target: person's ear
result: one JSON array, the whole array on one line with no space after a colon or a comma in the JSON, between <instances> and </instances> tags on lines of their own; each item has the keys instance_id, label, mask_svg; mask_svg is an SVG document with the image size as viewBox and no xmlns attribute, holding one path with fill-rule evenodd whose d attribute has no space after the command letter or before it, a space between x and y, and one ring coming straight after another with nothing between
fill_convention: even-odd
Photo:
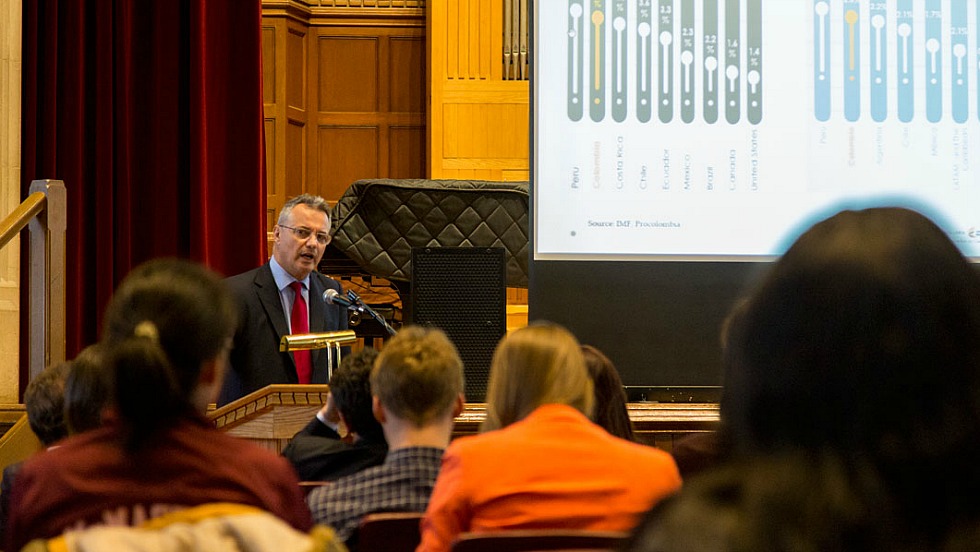
<instances>
[{"instance_id":1,"label":"person's ear","mask_svg":"<svg viewBox=\"0 0 980 552\"><path fill-rule=\"evenodd\" d=\"M200 385L211 386L217 382L222 372L220 367L222 359L216 358L202 362L201 368L198 380Z\"/></svg>"},{"instance_id":2,"label":"person's ear","mask_svg":"<svg viewBox=\"0 0 980 552\"><path fill-rule=\"evenodd\" d=\"M221 391L226 366L224 358L219 357L202 362L197 382L192 398L192 404L203 413L206 409L208 404L216 401Z\"/></svg>"},{"instance_id":3,"label":"person's ear","mask_svg":"<svg viewBox=\"0 0 980 552\"><path fill-rule=\"evenodd\" d=\"M462 413L464 409L465 401L464 395L461 393L456 396L455 404L453 406L453 418L458 417Z\"/></svg>"},{"instance_id":4,"label":"person's ear","mask_svg":"<svg viewBox=\"0 0 980 552\"><path fill-rule=\"evenodd\" d=\"M384 407L381 402L377 396L372 396L372 411L377 421L383 425L386 421L386 413Z\"/></svg>"}]
</instances>

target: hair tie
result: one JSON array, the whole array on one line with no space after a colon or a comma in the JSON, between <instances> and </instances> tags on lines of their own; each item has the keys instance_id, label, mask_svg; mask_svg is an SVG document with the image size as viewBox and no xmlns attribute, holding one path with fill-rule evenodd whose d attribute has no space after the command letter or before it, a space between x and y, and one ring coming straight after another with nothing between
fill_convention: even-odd
<instances>
[{"instance_id":1,"label":"hair tie","mask_svg":"<svg viewBox=\"0 0 980 552\"><path fill-rule=\"evenodd\" d=\"M134 336L148 339L156 343L159 343L159 334L157 328L153 322L145 319L137 324L134 329Z\"/></svg>"}]
</instances>

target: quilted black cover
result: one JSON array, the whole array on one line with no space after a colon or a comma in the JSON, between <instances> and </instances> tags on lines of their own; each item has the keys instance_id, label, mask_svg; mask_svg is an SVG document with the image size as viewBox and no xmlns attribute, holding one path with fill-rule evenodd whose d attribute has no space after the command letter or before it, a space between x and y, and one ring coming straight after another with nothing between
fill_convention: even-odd
<instances>
[{"instance_id":1,"label":"quilted black cover","mask_svg":"<svg viewBox=\"0 0 980 552\"><path fill-rule=\"evenodd\" d=\"M412 247L449 246L504 247L507 259L507 285L511 287L528 287L528 183L467 180L371 179L353 183L332 210L333 246L354 261L368 274L397 281L411 281Z\"/></svg>"}]
</instances>

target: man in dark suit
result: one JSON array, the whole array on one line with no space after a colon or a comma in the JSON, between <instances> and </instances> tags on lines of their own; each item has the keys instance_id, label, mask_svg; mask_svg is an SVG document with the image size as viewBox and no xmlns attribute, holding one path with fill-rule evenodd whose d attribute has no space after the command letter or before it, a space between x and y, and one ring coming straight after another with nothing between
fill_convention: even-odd
<instances>
[{"instance_id":1,"label":"man in dark suit","mask_svg":"<svg viewBox=\"0 0 980 552\"><path fill-rule=\"evenodd\" d=\"M368 347L346 356L330 378L330 390L325 404L308 425L295 435L281 454L292 463L301 481L332 481L342 477L382 463L388 450L382 427L373 414L371 386L369 379L373 364L378 355L375 349ZM347 430L347 437L342 439L339 432L341 423Z\"/></svg>"},{"instance_id":2,"label":"man in dark suit","mask_svg":"<svg viewBox=\"0 0 980 552\"><path fill-rule=\"evenodd\" d=\"M322 197L304 194L288 200L283 207L273 231L274 240L272 257L268 263L254 270L228 278L227 283L238 301L240 310L239 320L230 357L230 367L218 404L224 404L268 385L283 383L328 383L328 353L322 349L305 352L279 352L281 336L293 333L314 333L347 329L347 316L342 307L324 303L322 296L326 289L342 290L337 282L315 271L330 240L329 205Z\"/></svg>"}]
</instances>

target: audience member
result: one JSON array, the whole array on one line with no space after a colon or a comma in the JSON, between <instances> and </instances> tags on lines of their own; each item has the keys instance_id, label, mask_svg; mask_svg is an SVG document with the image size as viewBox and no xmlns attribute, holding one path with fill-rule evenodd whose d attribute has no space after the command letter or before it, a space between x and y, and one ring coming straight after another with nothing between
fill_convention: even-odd
<instances>
[{"instance_id":1,"label":"audience member","mask_svg":"<svg viewBox=\"0 0 980 552\"><path fill-rule=\"evenodd\" d=\"M663 451L614 437L589 420L594 399L592 386L578 342L567 330L556 325L536 323L508 334L497 347L492 362L487 401L487 417L484 434L456 439L447 450L422 526L421 552L447 551L460 533L511 529L568 528L603 530L630 530L644 510L681 487L681 480L672 458Z\"/></svg>"},{"instance_id":2,"label":"audience member","mask_svg":"<svg viewBox=\"0 0 980 552\"><path fill-rule=\"evenodd\" d=\"M877 208L842 212L807 230L775 265L750 298L731 336L731 363L722 404L722 432L733 448L731 466L695 481L677 497L652 513L635 537L631 551L727 550L975 550L980 527L980 506L974 489L980 488L980 274L963 257L943 230L915 211L897 208ZM691 532L700 533L711 546L692 545Z\"/></svg>"},{"instance_id":3,"label":"audience member","mask_svg":"<svg viewBox=\"0 0 980 552\"><path fill-rule=\"evenodd\" d=\"M71 362L61 362L45 369L32 380L28 385L24 395L25 408L29 425L42 444L47 448L69 435L64 416L65 383L71 370Z\"/></svg>"},{"instance_id":4,"label":"audience member","mask_svg":"<svg viewBox=\"0 0 980 552\"><path fill-rule=\"evenodd\" d=\"M724 462L728 455L728 445L724 442L721 434L716 431L707 431L685 435L674 442L671 451L683 479L687 482L693 477L714 467ZM720 343L723 354L723 365L727 374L732 368L732 349L729 345L729 337L735 330L741 316L747 308L745 301L739 301L733 307L723 322L720 334ZM723 389L721 403L726 402Z\"/></svg>"},{"instance_id":5,"label":"audience member","mask_svg":"<svg viewBox=\"0 0 980 552\"><path fill-rule=\"evenodd\" d=\"M322 197L304 194L292 198L283 205L273 232L273 252L269 262L253 270L228 278L227 283L237 302L239 317L230 358L231 368L218 401L220 406L271 384L302 383L328 383L328 358L327 350L281 352L278 346L283 335L299 333L345 330L348 326L347 311L339 306L326 303L322 298L325 290L332 289L342 293L339 282L318 273L316 269L330 240L330 207Z\"/></svg>"},{"instance_id":6,"label":"audience member","mask_svg":"<svg viewBox=\"0 0 980 552\"><path fill-rule=\"evenodd\" d=\"M168 512L211 502L237 503L257 507L280 517L302 532L313 526L294 472L286 460L260 448L215 430L202 414L220 389L235 321L233 303L220 278L199 265L185 261L159 259L138 267L124 280L110 302L104 318L105 365L110 376L115 415L101 427L67 439L60 446L25 462L12 493L11 513L6 550L18 550L32 538L50 538L67 530L102 524L135 525Z\"/></svg>"},{"instance_id":7,"label":"audience member","mask_svg":"<svg viewBox=\"0 0 980 552\"><path fill-rule=\"evenodd\" d=\"M24 395L25 408L29 426L45 449L52 447L57 442L66 437L68 433L64 416L65 383L71 371L71 363L62 362L48 367L30 381ZM23 466L23 462L17 462L4 467L0 484L0 537L4 537L6 532L6 523L10 515L11 493L14 483Z\"/></svg>"},{"instance_id":8,"label":"audience member","mask_svg":"<svg viewBox=\"0 0 980 552\"><path fill-rule=\"evenodd\" d=\"M681 493L665 500L648 513L624 549L633 552L734 552L903 551L930 550L899 522L893 502L872 475L838 456L812 456L808 453L780 454L757 457L749 462L730 463L704 473L686 483Z\"/></svg>"},{"instance_id":9,"label":"audience member","mask_svg":"<svg viewBox=\"0 0 980 552\"><path fill-rule=\"evenodd\" d=\"M73 360L71 370L67 377L65 384L64 410L65 420L69 433L73 435L101 427L102 423L103 413L110 403L110 384L104 363L101 344L94 344L83 349Z\"/></svg>"},{"instance_id":10,"label":"audience member","mask_svg":"<svg viewBox=\"0 0 980 552\"><path fill-rule=\"evenodd\" d=\"M330 481L382 463L387 453L387 445L382 428L374 416L372 408L372 396L369 378L373 364L379 353L373 348L365 348L344 358L339 367L331 376L330 389L326 403L308 425L294 436L282 454L292 463L302 481ZM349 435L342 440L338 432L341 422L346 428Z\"/></svg>"},{"instance_id":11,"label":"audience member","mask_svg":"<svg viewBox=\"0 0 980 552\"><path fill-rule=\"evenodd\" d=\"M315 521L334 526L339 538L349 541L364 514L381 511L425 511L438 473L443 452L449 442L455 418L463 409L463 374L462 363L454 346L442 331L434 328L406 327L386 343L376 362L371 374L374 413L382 425L389 447L389 452L383 464L340 479L330 485L313 490L308 499Z\"/></svg>"},{"instance_id":12,"label":"audience member","mask_svg":"<svg viewBox=\"0 0 980 552\"><path fill-rule=\"evenodd\" d=\"M594 387L594 413L592 417L597 424L616 437L632 441L634 440L633 429L627 408L627 397L619 374L611 360L597 348L589 345L582 345L582 351L586 366Z\"/></svg>"}]
</instances>

